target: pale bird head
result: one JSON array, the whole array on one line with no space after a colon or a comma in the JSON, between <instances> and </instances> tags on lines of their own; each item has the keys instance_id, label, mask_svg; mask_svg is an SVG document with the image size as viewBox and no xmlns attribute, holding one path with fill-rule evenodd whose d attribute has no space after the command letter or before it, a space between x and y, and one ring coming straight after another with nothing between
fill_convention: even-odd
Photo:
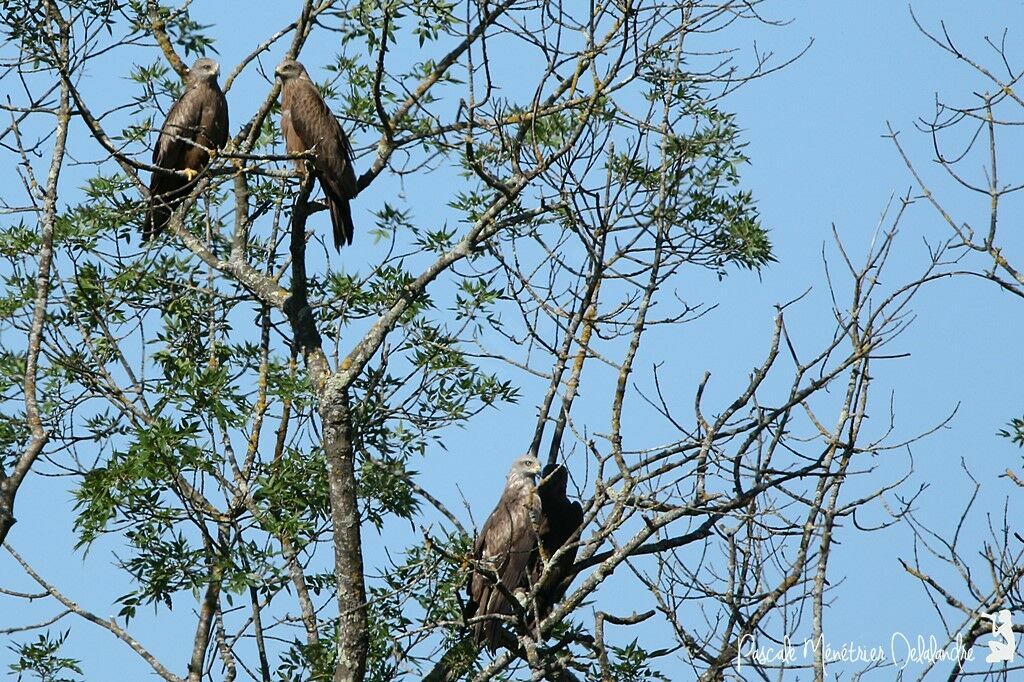
<instances>
[{"instance_id":1,"label":"pale bird head","mask_svg":"<svg viewBox=\"0 0 1024 682\"><path fill-rule=\"evenodd\" d=\"M290 79L306 77L306 72L302 64L293 59L288 58L282 61L275 69L275 75L285 81Z\"/></svg>"},{"instance_id":2,"label":"pale bird head","mask_svg":"<svg viewBox=\"0 0 1024 682\"><path fill-rule=\"evenodd\" d=\"M539 460L532 455L527 454L514 461L509 473L509 478L520 477L534 479L541 471L541 466Z\"/></svg>"},{"instance_id":3,"label":"pale bird head","mask_svg":"<svg viewBox=\"0 0 1024 682\"><path fill-rule=\"evenodd\" d=\"M220 72L219 63L213 59L205 58L199 58L189 70L188 75L189 80L197 80L216 79Z\"/></svg>"}]
</instances>

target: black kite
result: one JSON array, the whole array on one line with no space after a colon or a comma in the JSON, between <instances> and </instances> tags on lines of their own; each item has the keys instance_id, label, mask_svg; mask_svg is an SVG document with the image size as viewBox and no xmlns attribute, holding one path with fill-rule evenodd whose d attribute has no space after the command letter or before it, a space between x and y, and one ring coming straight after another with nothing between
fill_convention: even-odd
<instances>
[{"instance_id":1,"label":"black kite","mask_svg":"<svg viewBox=\"0 0 1024 682\"><path fill-rule=\"evenodd\" d=\"M349 201L357 195L358 187L353 165L353 153L348 138L309 77L303 65L293 59L284 59L274 72L282 80L281 125L287 152L292 153L312 152L312 166L314 175L323 189L331 218L335 247L340 250L342 244L352 244L354 229ZM305 173L304 159L295 159L300 172Z\"/></svg>"},{"instance_id":2,"label":"black kite","mask_svg":"<svg viewBox=\"0 0 1024 682\"><path fill-rule=\"evenodd\" d=\"M212 152L224 146L228 137L228 110L226 100L217 82L220 67L215 60L202 58L197 60L186 75L186 91L172 107L161 130L153 156L153 164L169 171L183 171L188 177L171 172L153 171L150 184L150 203L142 230L143 240L148 240L160 234L166 227L175 208L194 188L197 175L206 168Z\"/></svg>"},{"instance_id":3,"label":"black kite","mask_svg":"<svg viewBox=\"0 0 1024 682\"><path fill-rule=\"evenodd\" d=\"M537 614L543 619L565 592L576 555L577 545L569 546L552 565L551 557L576 536L584 520L580 503L569 501L566 495L568 473L563 465L545 467L545 476L538 486L534 483L541 466L535 457L527 454L513 463L501 498L481 530L473 548L473 560L482 570L473 570L468 581L469 599L465 609L465 618L479 618L472 626L474 639L494 651L502 641L501 618L487 616L511 616L515 610L505 593L518 599L536 588L534 604L523 604L524 608ZM495 575L505 590L500 589L494 581Z\"/></svg>"}]
</instances>

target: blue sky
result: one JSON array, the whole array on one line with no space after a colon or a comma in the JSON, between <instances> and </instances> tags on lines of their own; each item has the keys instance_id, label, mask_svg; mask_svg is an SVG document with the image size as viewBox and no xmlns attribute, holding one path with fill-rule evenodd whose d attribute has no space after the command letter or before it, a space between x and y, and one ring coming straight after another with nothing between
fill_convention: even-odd
<instances>
[{"instance_id":1,"label":"blue sky","mask_svg":"<svg viewBox=\"0 0 1024 682\"><path fill-rule=\"evenodd\" d=\"M739 89L723 106L737 115L752 163L743 172L745 186L754 192L780 261L759 274L738 271L722 281L697 275L687 281L686 299L719 305L705 320L680 330L679 337L655 337L645 359L667 359L683 404L690 400L702 372L712 372L711 399L733 397L767 346L775 305L813 288L788 318L792 333L811 350L831 328L820 319L829 310L821 259L823 244L832 254L831 231L833 223L852 255L866 252L890 197L905 193L913 182L885 134L887 121L901 133L911 156L935 179L930 140L913 129L914 119L931 114L936 93L962 103L985 84L918 33L906 4L873 0L862 2L777 2L763 8L772 18L792 20L782 27L739 25L723 39L741 49L771 50L784 59L814 40L806 55L783 71ZM961 457L985 484L987 510L998 512L1011 487L997 473L1019 462L1018 452L995 432L1024 405L1020 380L1021 302L981 282L964 279L932 285L915 301L916 322L893 346L912 355L877 367L876 410L881 413L891 390L898 436L909 437L938 423L959 404L957 415L947 428L914 445L915 483L930 485L916 506L937 532L951 528L971 490L960 469ZM831 568L846 580L826 620L826 635L830 641L888 642L892 632L943 634L916 582L901 571L895 557L911 557L910 536L904 527L863 535L848 526ZM501 413L487 413L448 440L447 454L428 457L421 466L423 484L448 501L464 495L478 524L485 518L502 486L507 464L525 448L539 394L526 391L521 405ZM71 522L69 497L56 480L32 477L19 497L18 522L9 541L70 595L104 615L116 590L107 583L109 557L101 543L87 558L67 555L68 542L33 542L33 538L67 537ZM949 0L916 3L917 17L933 30L944 20L965 51L982 54L984 36L997 37L1009 27L1012 47L1024 33L1024 3L995 1L965 3ZM212 28L225 74L271 28L290 22L292 7L260 2L258 14L231 31L220 30L241 11L252 12L253 2L196 3L194 17ZM935 211L919 201L908 210L890 276L899 282L920 269L925 255L922 237L937 241L948 236ZM93 656L106 651L135 676L148 674L122 646L106 634L76 622L68 653L93 659L91 679L110 679ZM166 633L143 614L138 621L143 642L182 673L189 633ZM267 86L250 73L228 94L234 123L248 119ZM938 181L960 219L982 221L987 207ZM327 60L334 47L323 34L305 52L306 67ZM630 611L632 595L621 579L609 610ZM877 461L881 471L899 472L907 464L903 453ZM1024 236L1005 233L1007 253L1024 255ZM669 659L662 667L672 678L685 679L685 664ZM383 539L366 531L367 555L380 557ZM88 85L98 90L118 85L97 69ZM372 253L373 243L358 239L344 259ZM1004 178L1022 169L1005 147ZM411 536L407 525L394 525L387 540ZM437 187L403 187L412 195L436 195ZM0 576L16 572L9 558L0 555ZM367 205L357 205L356 224L369 222ZM1011 48L1009 56L1024 64L1024 50ZM1003 212L1011 228L1014 203L1009 202ZM968 526L968 532L982 532L983 518ZM283 50L282 45L264 65L271 68ZM874 521L884 521L884 511L876 506ZM0 651L0 667L10 661L8 652Z\"/></svg>"},{"instance_id":2,"label":"blue sky","mask_svg":"<svg viewBox=\"0 0 1024 682\"><path fill-rule=\"evenodd\" d=\"M934 164L930 138L914 130L914 119L933 115L936 93L948 101L969 103L972 93L986 87L966 66L955 62L918 32L904 3L798 2L783 6L794 23L775 31L759 31L758 42L785 55L812 36L815 43L805 57L783 71L740 91L731 103L746 131L752 163L744 177L757 196L765 223L772 227L779 264L764 271L760 285L736 276L724 285L723 308L749 311L749 319L766 321L770 302L787 300L814 283L812 296L824 294L820 279L822 242L828 243L833 222L849 251L865 252L891 194L903 195L913 183L890 140L884 138L888 121L958 219L984 223L987 205L954 189ZM917 320L889 351L909 351L911 357L875 367L875 399L892 389L897 431L904 437L930 428L960 404L956 417L947 428L913 446L917 483L930 485L916 507L938 533L952 528L971 490L959 466L963 457L990 497L982 507L998 516L1003 496L1017 492L996 475L1020 461L1017 452L994 432L1021 408L1019 353L1021 331L1019 301L977 281L959 280L930 287L914 304ZM894 557L912 558L909 535L903 527L872 534L847 533L833 566L848 581L826 624L826 636L833 641L888 642L892 632L943 634L915 581L901 571ZM916 16L933 32L943 19L963 51L995 61L982 37L998 38L1008 27L1011 63L1016 55L1024 18L1021 3L920 2L914 5ZM894 281L921 266L925 237L936 243L949 235L936 212L919 201L907 213L890 277ZM1019 177L1019 148L1004 142L1001 160L1006 178ZM1022 253L1023 238L1003 226L1008 253ZM966 532L982 532L980 514ZM805 317L800 326L811 330L814 321ZM711 358L725 370L728 358ZM1014 212L1004 207L1004 220ZM813 310L801 304L805 316Z\"/></svg>"}]
</instances>

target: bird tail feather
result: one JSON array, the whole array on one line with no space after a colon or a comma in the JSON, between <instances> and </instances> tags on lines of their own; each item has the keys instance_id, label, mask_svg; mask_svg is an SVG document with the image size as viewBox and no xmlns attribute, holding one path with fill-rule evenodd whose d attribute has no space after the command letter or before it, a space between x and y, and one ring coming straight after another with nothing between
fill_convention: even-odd
<instances>
[{"instance_id":1,"label":"bird tail feather","mask_svg":"<svg viewBox=\"0 0 1024 682\"><path fill-rule=\"evenodd\" d=\"M354 229L354 225L352 220L351 209L348 199L331 196L327 196L332 223L335 247L338 251L346 244L350 245L353 241Z\"/></svg>"},{"instance_id":2,"label":"bird tail feather","mask_svg":"<svg viewBox=\"0 0 1024 682\"><path fill-rule=\"evenodd\" d=\"M154 176L150 188L150 198L149 207L142 228L142 241L146 242L158 236L167 228L174 210L188 190L190 184L174 175L159 174Z\"/></svg>"}]
</instances>

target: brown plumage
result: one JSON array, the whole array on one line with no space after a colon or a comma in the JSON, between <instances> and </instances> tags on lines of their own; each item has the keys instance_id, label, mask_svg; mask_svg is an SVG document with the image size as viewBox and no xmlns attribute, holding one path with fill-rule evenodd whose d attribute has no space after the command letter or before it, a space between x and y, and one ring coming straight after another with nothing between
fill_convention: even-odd
<instances>
[{"instance_id":1,"label":"brown plumage","mask_svg":"<svg viewBox=\"0 0 1024 682\"><path fill-rule=\"evenodd\" d=\"M220 67L215 60L201 58L189 69L186 79L186 91L172 107L162 127L153 155L153 164L165 169L187 172L190 177L186 178L174 173L155 171L152 175L150 185L150 203L142 230L143 241L149 240L165 230L174 210L195 187L197 175L205 169L210 159L209 150L222 148L228 139L228 112L226 100L217 82Z\"/></svg>"},{"instance_id":2,"label":"brown plumage","mask_svg":"<svg viewBox=\"0 0 1024 682\"><path fill-rule=\"evenodd\" d=\"M540 512L540 501L536 493L535 478L540 471L540 465L535 457L528 455L516 460L510 469L504 490L498 504L485 522L474 544L473 555L475 562L493 571L507 591L512 594L528 582L530 560L537 547L536 523ZM466 618L513 614L514 610L507 598L496 586L492 578L475 570L470 574L468 585L469 600L465 610ZM497 618L484 618L472 625L473 636L478 643L485 643L493 652L500 643L501 620Z\"/></svg>"},{"instance_id":3,"label":"brown plumage","mask_svg":"<svg viewBox=\"0 0 1024 682\"><path fill-rule=\"evenodd\" d=\"M313 150L312 163L313 173L323 189L331 218L335 246L339 251L343 244L351 244L354 232L349 201L357 195L358 187L353 165L353 154L348 138L309 77L303 65L293 59L285 59L276 69L275 73L282 81L281 112L281 125L287 151L292 154ZM305 172L304 159L296 159L296 165L300 172Z\"/></svg>"},{"instance_id":4,"label":"brown plumage","mask_svg":"<svg viewBox=\"0 0 1024 682\"><path fill-rule=\"evenodd\" d=\"M565 592L577 549L570 547L544 575L545 566L555 552L573 538L584 521L579 502L570 502L566 496L567 470L562 466L548 466L538 488L534 478L541 469L536 457L528 455L514 461L499 503L486 521L474 545L473 558L477 565L493 570L508 593L523 598L543 579L536 592L535 602L523 606L545 618ZM513 606L487 573L472 571L468 583L469 598L464 614L467 619L480 618L472 627L474 639L494 651L502 643L501 630L502 619L484 617L514 614Z\"/></svg>"}]
</instances>

